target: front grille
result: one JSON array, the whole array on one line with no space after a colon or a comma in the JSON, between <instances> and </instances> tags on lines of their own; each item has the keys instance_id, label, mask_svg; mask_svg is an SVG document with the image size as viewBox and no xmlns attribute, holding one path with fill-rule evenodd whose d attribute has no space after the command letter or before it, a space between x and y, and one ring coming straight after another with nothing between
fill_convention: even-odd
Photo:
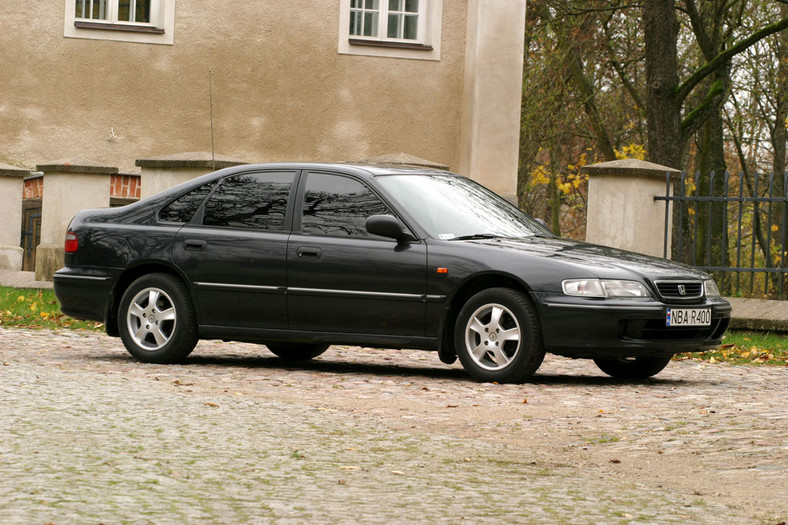
<instances>
[{"instance_id":1,"label":"front grille","mask_svg":"<svg viewBox=\"0 0 788 525\"><path fill-rule=\"evenodd\" d=\"M703 281L657 281L655 284L659 293L663 298L683 300L700 298L703 294Z\"/></svg>"}]
</instances>

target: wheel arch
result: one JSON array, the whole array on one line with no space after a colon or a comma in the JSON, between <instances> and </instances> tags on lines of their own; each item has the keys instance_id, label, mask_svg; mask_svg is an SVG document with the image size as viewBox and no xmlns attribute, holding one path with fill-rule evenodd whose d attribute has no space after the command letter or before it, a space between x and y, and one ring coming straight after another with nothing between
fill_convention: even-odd
<instances>
[{"instance_id":1,"label":"wheel arch","mask_svg":"<svg viewBox=\"0 0 788 525\"><path fill-rule=\"evenodd\" d=\"M112 291L113 295L105 324L107 334L116 337L120 335L117 316L121 299L124 293L133 282L142 276L154 273L159 273L171 275L179 279L191 290L190 284L178 270L172 266L166 263L158 261L152 261L143 263L127 268L119 277ZM190 294L190 299L195 307L193 294Z\"/></svg>"},{"instance_id":2,"label":"wheel arch","mask_svg":"<svg viewBox=\"0 0 788 525\"><path fill-rule=\"evenodd\" d=\"M439 355L442 362L451 363L456 359L457 354L454 342L454 328L458 316L463 306L472 296L486 289L503 287L512 289L522 292L532 303L537 304L531 297L531 289L525 282L511 275L502 273L486 273L473 276L461 284L448 300L441 327L441 333L439 349ZM539 310L535 308L536 315L539 319Z\"/></svg>"}]
</instances>

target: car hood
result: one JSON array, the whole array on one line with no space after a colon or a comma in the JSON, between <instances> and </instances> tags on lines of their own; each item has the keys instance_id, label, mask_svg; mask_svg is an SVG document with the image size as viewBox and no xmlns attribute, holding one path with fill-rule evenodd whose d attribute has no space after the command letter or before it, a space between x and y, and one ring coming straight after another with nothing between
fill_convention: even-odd
<instances>
[{"instance_id":1,"label":"car hood","mask_svg":"<svg viewBox=\"0 0 788 525\"><path fill-rule=\"evenodd\" d=\"M504 238L467 241L510 251L518 251L531 256L553 260L557 263L567 264L575 267L579 270L600 278L622 278L622 273L632 273L642 278L653 280L672 278L682 278L705 279L709 278L707 274L693 267L660 258L603 246L565 239L546 237L532 237L521 239L508 239Z\"/></svg>"}]
</instances>

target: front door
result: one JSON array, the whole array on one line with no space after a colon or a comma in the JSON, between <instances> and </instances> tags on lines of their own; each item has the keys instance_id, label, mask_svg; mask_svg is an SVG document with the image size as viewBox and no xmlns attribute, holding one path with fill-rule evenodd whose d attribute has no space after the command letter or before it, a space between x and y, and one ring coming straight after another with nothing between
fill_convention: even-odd
<instances>
[{"instance_id":1,"label":"front door","mask_svg":"<svg viewBox=\"0 0 788 525\"><path fill-rule=\"evenodd\" d=\"M394 240L370 235L365 228L366 219L371 215L392 214L388 206L363 182L352 177L311 171L307 177L300 206L296 207L296 218L287 253L289 328L296 330L337 333L419 336L425 336L426 250L424 243L399 244Z\"/></svg>"}]
</instances>

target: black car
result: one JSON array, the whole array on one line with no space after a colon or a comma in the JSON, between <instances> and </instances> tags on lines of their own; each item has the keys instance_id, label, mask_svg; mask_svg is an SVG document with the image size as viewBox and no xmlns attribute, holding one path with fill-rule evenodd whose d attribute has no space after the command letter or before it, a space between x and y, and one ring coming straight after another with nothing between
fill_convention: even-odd
<instances>
[{"instance_id":1,"label":"black car","mask_svg":"<svg viewBox=\"0 0 788 525\"><path fill-rule=\"evenodd\" d=\"M141 361L163 363L183 361L201 338L261 343L284 360L312 359L333 344L436 350L445 364L459 358L469 375L481 381L520 382L537 371L546 352L577 358L591 358L607 375L640 379L660 372L676 352L705 350L719 345L730 320L730 308L707 273L665 260L560 238L502 198L468 178L444 171L416 168L322 164L269 164L240 166L217 171L122 208L85 210L74 216L65 238L65 266L54 275L54 287L65 315L104 322L108 335L120 336L127 350Z\"/></svg>"}]
</instances>

